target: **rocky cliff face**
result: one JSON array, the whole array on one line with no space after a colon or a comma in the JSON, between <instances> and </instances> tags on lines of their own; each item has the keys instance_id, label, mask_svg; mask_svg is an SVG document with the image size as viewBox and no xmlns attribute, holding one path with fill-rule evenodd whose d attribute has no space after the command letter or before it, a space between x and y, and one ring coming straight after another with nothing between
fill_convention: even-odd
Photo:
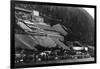
<instances>
[{"instance_id":1,"label":"rocky cliff face","mask_svg":"<svg viewBox=\"0 0 100 69\"><path fill-rule=\"evenodd\" d=\"M49 48L58 46L63 48L64 49L68 49L68 47L63 43L64 39L65 38L61 35L67 35L68 34L63 28L60 24L53 25L52 28L50 25L43 22L38 21L40 22L38 22L34 20L34 22L32 22L28 20L26 20L19 18L17 24L21 29L23 29L26 34L20 34L22 33L18 34L20 33L15 34L15 40L16 38L15 45L16 46L23 46L24 47L25 46L31 49L35 49L35 46L39 45L44 47L48 47ZM36 16L37 20L39 18L37 17L41 18L39 17L41 16Z\"/></svg>"},{"instance_id":2,"label":"rocky cliff face","mask_svg":"<svg viewBox=\"0 0 100 69\"><path fill-rule=\"evenodd\" d=\"M40 23L33 22L33 26L32 24L26 25L30 26L31 32L33 33L30 33L28 31L28 37L29 35L30 34L31 34L31 37L30 37L27 38L32 40L28 42L26 38L22 38L25 35L21 35L22 37L17 36L16 39L17 37L19 42L20 40L18 39L21 39L21 42L25 44L25 43L30 44L27 46L32 46L34 47L36 45L41 45L47 47L55 47L57 45L64 47L62 48L66 48L68 49L66 45L62 42L65 41L79 41L87 44L94 45L94 20L89 14L89 13L84 10L80 8L70 7L65 7L53 6L35 5L35 7L33 7L34 10L35 8L36 9L40 11L41 15L44 19L44 24L43 21ZM27 5L27 8L24 7L24 9L29 9L29 10L33 10L32 9L33 8L30 9L28 7ZM22 7L25 5L20 6ZM31 5L30 5L31 7L33 6ZM35 36L32 36L33 34ZM33 41L33 45L32 43ZM36 41L38 42L35 42Z\"/></svg>"}]
</instances>

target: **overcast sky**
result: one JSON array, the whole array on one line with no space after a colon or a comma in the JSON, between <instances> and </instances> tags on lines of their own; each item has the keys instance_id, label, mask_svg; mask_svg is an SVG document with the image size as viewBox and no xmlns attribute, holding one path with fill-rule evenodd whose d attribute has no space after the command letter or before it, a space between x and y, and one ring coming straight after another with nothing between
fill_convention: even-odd
<instances>
[{"instance_id":1,"label":"overcast sky","mask_svg":"<svg viewBox=\"0 0 100 69\"><path fill-rule=\"evenodd\" d=\"M85 9L94 19L94 8L82 8Z\"/></svg>"}]
</instances>

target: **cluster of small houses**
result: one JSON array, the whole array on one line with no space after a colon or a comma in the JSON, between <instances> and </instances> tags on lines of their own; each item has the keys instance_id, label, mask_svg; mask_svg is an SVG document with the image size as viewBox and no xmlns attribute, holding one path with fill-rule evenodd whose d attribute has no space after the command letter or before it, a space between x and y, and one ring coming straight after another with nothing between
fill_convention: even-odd
<instances>
[{"instance_id":1,"label":"cluster of small houses","mask_svg":"<svg viewBox=\"0 0 100 69\"><path fill-rule=\"evenodd\" d=\"M47 61L51 61L62 60L67 59L65 60L73 59L77 59L90 58L91 56L88 51L88 47L74 46L75 47L70 47L70 50L61 48L62 47L55 47L47 49L46 49L43 51L39 51L24 49L17 49L16 54L16 58L15 63L32 63L30 62L35 63Z\"/></svg>"}]
</instances>

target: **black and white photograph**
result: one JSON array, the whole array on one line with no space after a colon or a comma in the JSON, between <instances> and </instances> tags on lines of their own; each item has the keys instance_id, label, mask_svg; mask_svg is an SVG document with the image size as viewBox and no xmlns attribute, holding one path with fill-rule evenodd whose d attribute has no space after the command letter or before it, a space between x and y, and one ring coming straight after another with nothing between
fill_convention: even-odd
<instances>
[{"instance_id":1,"label":"black and white photograph","mask_svg":"<svg viewBox=\"0 0 100 69\"><path fill-rule=\"evenodd\" d=\"M52 3L29 1L19 1L15 0L17 1L11 1L11 67L16 68L36 67L48 66L67 65L81 64L92 63L96 63L96 6L92 5L87 5L69 4Z\"/></svg>"}]
</instances>

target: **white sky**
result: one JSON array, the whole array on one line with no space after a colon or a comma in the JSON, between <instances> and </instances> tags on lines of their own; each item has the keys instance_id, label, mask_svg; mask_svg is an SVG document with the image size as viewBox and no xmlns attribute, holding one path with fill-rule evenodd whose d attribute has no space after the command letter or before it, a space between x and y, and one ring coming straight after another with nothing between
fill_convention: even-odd
<instances>
[{"instance_id":1,"label":"white sky","mask_svg":"<svg viewBox=\"0 0 100 69\"><path fill-rule=\"evenodd\" d=\"M94 8L82 8L85 9L94 19Z\"/></svg>"}]
</instances>

